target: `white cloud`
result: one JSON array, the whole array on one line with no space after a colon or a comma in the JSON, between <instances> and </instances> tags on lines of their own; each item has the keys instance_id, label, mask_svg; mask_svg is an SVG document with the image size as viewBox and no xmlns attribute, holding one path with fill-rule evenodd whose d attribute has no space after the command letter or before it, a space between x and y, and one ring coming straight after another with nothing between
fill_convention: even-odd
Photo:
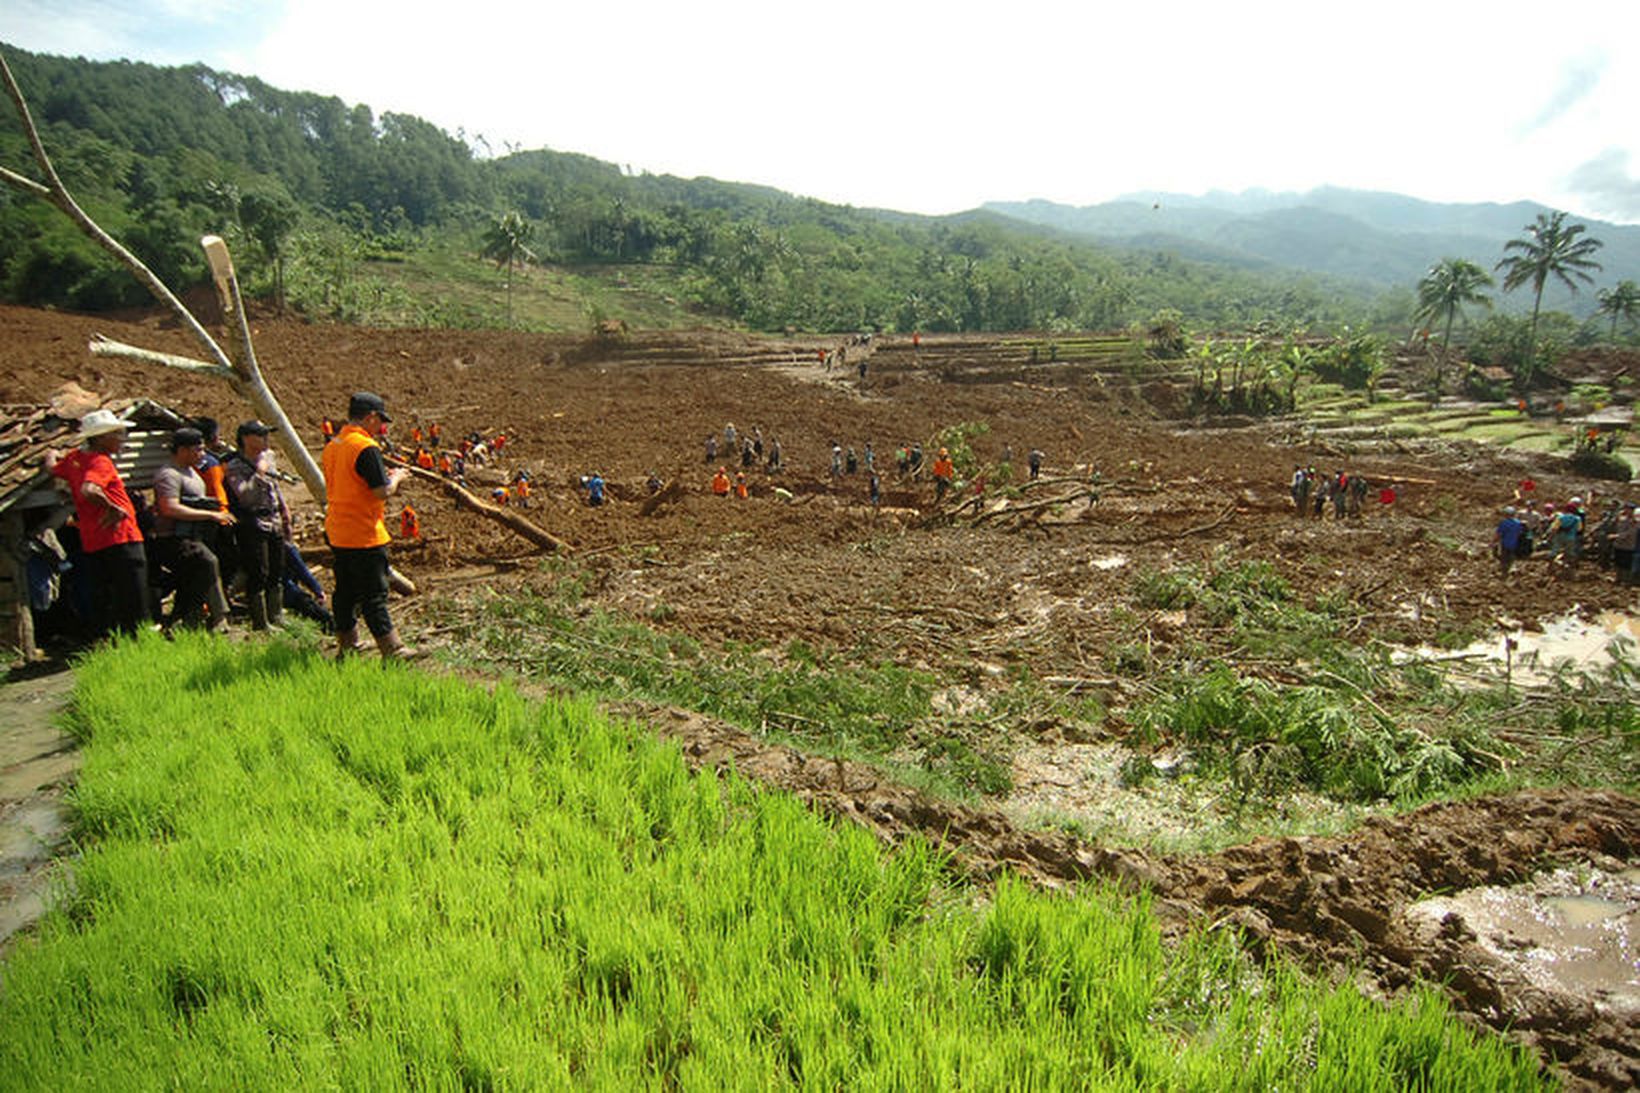
<instances>
[{"instance_id":1,"label":"white cloud","mask_svg":"<svg viewBox=\"0 0 1640 1093\"><path fill-rule=\"evenodd\" d=\"M1249 0L1241 5L1174 0L1142 5L1028 0L977 9L926 0L843 0L803 5L766 0L617 0L601 5L555 0L529 7L493 0L448 4L162 0L162 5L58 0L50 16L101 40L124 39L162 63L196 59L293 89L317 91L485 135L492 146L556 147L650 170L758 182L831 200L938 213L1031 195L1084 204L1136 189L1305 188L1321 183L1394 190L1439 200L1580 200L1565 184L1571 170L1615 146L1640 157L1632 104L1640 100L1640 5L1627 0L1570 0L1547 22L1509 18L1493 3L1396 0L1349 8L1289 0ZM40 0L11 0L16 11L0 18L0 38L37 49L11 26L44 19ZM139 33L129 17L140 8L150 13Z\"/></svg>"}]
</instances>

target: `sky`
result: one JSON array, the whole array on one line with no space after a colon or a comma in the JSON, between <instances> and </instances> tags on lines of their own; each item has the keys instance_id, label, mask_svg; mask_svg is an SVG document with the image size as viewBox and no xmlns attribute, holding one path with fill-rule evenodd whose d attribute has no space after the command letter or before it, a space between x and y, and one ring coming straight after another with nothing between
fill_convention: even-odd
<instances>
[{"instance_id":1,"label":"sky","mask_svg":"<svg viewBox=\"0 0 1640 1093\"><path fill-rule=\"evenodd\" d=\"M429 120L484 152L545 147L588 155L640 171L756 183L831 202L932 214L1035 198L1086 206L1131 193L1309 189L1321 185L1389 191L1443 203L1529 200L1601 220L1640 224L1640 0L1566 0L1549 6L1510 0L1243 0L1030 0L968 5L932 0L565 0L444 2L341 0L0 0L0 42L35 52L209 67Z\"/></svg>"}]
</instances>

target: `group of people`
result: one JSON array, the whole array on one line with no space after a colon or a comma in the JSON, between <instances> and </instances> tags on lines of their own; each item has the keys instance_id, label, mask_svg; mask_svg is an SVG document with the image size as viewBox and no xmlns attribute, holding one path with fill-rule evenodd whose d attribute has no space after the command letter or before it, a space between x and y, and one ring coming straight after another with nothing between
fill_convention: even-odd
<instances>
[{"instance_id":1,"label":"group of people","mask_svg":"<svg viewBox=\"0 0 1640 1093\"><path fill-rule=\"evenodd\" d=\"M293 605L335 632L340 656L358 650L361 617L385 659L413 656L392 623L387 604L389 576L385 503L410 473L405 467L388 468L381 448L390 419L381 396L361 391L350 398L347 422L331 430L321 458L327 494L324 531L333 553L335 584L328 611L324 589L302 561L269 436L275 429L255 419L237 426L234 450L220 445L215 422L205 418L175 429L168 439L169 458L153 475L153 502L128 488L113 460L128 439L129 424L108 410L94 410L82 417L76 449L46 452L45 468L66 485L74 511L73 549L62 548L56 559L86 585L81 596L93 637L113 633L135 634L156 618L167 634L176 626L196 626L219 632L229 627L228 589L241 586L253 630L267 630L283 624L285 606Z\"/></svg>"},{"instance_id":2,"label":"group of people","mask_svg":"<svg viewBox=\"0 0 1640 1093\"><path fill-rule=\"evenodd\" d=\"M731 421L724 427L721 449L725 463L733 463L737 458L742 472L750 471L760 462L764 463L766 474L773 475L780 473L783 468L780 439L771 436L766 443L761 426L756 426L750 434L741 433ZM707 435L704 444L705 457L704 462L708 465L719 461L719 437L715 432Z\"/></svg>"},{"instance_id":3,"label":"group of people","mask_svg":"<svg viewBox=\"0 0 1640 1093\"><path fill-rule=\"evenodd\" d=\"M1339 468L1329 475L1313 466L1295 465L1290 485L1290 493L1296 516L1322 518L1330 507L1334 520L1361 516L1365 502L1373 488L1366 476ZM1394 487L1386 484L1379 487L1379 502L1391 505L1397 497Z\"/></svg>"},{"instance_id":4,"label":"group of people","mask_svg":"<svg viewBox=\"0 0 1640 1093\"><path fill-rule=\"evenodd\" d=\"M167 439L168 459L153 474L152 499L128 490L113 461L128 439L128 423L110 411L96 409L82 418L77 449L46 452L45 468L66 484L75 510L73 535L49 529L55 549L32 553L29 571L79 587L69 599L94 637L116 631L131 634L156 618L167 633L179 626L226 630L230 611L228 591L240 590L253 630L281 626L287 604L325 624L330 617L323 592L294 545L292 520L269 439L274 428L254 419L238 425L232 450L223 445L216 421L204 417L175 429ZM51 608L50 597L31 597L36 607Z\"/></svg>"},{"instance_id":5,"label":"group of people","mask_svg":"<svg viewBox=\"0 0 1640 1093\"><path fill-rule=\"evenodd\" d=\"M1515 562L1538 554L1547 558L1556 577L1566 577L1580 561L1589 560L1600 570L1611 570L1619 583L1629 585L1640 584L1640 517L1633 502L1606 501L1597 517L1591 518L1588 504L1576 494L1563 503L1546 502L1541 505L1534 497L1504 506L1492 540L1492 552L1499 565L1500 576L1506 578Z\"/></svg>"}]
</instances>

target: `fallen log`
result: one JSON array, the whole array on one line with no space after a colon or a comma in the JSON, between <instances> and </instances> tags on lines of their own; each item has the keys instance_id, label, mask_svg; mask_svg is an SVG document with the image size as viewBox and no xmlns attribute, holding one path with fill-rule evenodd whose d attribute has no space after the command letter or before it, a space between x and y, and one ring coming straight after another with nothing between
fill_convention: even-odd
<instances>
[{"instance_id":1,"label":"fallen log","mask_svg":"<svg viewBox=\"0 0 1640 1093\"><path fill-rule=\"evenodd\" d=\"M390 456L386 462L405 468L416 478L436 483L461 506L496 522L545 550L569 552L573 549L569 544L548 532L516 512L484 501L449 478Z\"/></svg>"}]
</instances>

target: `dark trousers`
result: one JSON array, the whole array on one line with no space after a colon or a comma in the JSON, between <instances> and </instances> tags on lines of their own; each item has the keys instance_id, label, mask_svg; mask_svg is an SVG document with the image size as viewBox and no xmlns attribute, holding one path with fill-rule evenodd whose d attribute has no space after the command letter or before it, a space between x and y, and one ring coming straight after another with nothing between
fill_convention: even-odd
<instances>
[{"instance_id":1,"label":"dark trousers","mask_svg":"<svg viewBox=\"0 0 1640 1093\"><path fill-rule=\"evenodd\" d=\"M99 636L116 629L128 635L135 635L148 618L148 570L144 545L140 542L119 544L85 555L92 573L97 605L95 624Z\"/></svg>"},{"instance_id":2,"label":"dark trousers","mask_svg":"<svg viewBox=\"0 0 1640 1093\"><path fill-rule=\"evenodd\" d=\"M388 609L388 558L385 546L369 548L333 548L333 561L336 583L332 604L337 632L347 632L356 629L356 616L362 615L366 625L374 637L383 637L393 629Z\"/></svg>"},{"instance_id":3,"label":"dark trousers","mask_svg":"<svg viewBox=\"0 0 1640 1093\"><path fill-rule=\"evenodd\" d=\"M200 621L203 607L209 604L213 612L212 625L226 623L226 603L222 592L218 559L202 539L163 537L152 540L149 545L155 565L169 572L175 585L175 594L170 617L170 623L193 624Z\"/></svg>"},{"instance_id":4,"label":"dark trousers","mask_svg":"<svg viewBox=\"0 0 1640 1093\"><path fill-rule=\"evenodd\" d=\"M285 558L284 540L281 533L262 531L251 521L237 527L239 562L246 575L246 596L266 596L269 589L282 589Z\"/></svg>"}]
</instances>

